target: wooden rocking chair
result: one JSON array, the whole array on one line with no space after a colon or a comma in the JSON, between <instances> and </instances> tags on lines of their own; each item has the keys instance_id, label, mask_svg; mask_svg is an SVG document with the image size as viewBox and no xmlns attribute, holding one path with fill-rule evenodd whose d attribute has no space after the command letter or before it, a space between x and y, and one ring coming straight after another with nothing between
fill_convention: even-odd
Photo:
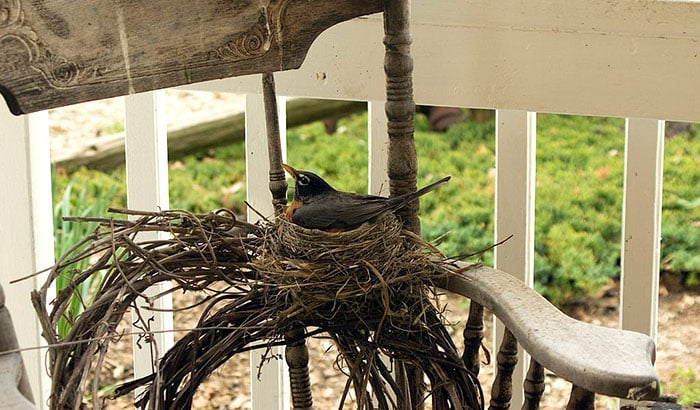
<instances>
[{"instance_id":1,"label":"wooden rocking chair","mask_svg":"<svg viewBox=\"0 0 700 410\"><path fill-rule=\"evenodd\" d=\"M391 196L416 190L417 158L413 138L412 58L410 52L409 9L408 0L362 0L312 1L269 0L254 3L239 1L206 1L174 3L164 0L121 3L80 0L62 8L59 1L34 2L10 0L0 5L0 90L12 112L18 115L75 103L239 75L263 73L270 155L270 187L277 210L284 208L287 187L281 162L272 72L298 68L315 38L324 30L347 19L383 11L384 16L386 56L385 60L389 146L388 160ZM525 385L526 409L537 408L544 389L544 367L574 384L568 409L592 409L595 393L633 400L654 400L659 394L659 382L653 367L655 348L651 338L638 333L595 326L568 318L530 288L506 273L485 266L466 271L464 278L449 277L438 286L472 300L469 318L464 334L466 346L463 358L468 370L479 373L479 352L483 335L483 307L490 309L508 327L497 357L498 373L492 392L491 409L510 409L512 372L515 365L517 342L533 357ZM287 347L287 358L290 368L294 409L312 408L308 376L308 352L303 341ZM401 211L405 228L417 233L420 229L416 206ZM2 386L3 391L17 390L16 384ZM0 328L5 336L13 330Z\"/></svg>"}]
</instances>

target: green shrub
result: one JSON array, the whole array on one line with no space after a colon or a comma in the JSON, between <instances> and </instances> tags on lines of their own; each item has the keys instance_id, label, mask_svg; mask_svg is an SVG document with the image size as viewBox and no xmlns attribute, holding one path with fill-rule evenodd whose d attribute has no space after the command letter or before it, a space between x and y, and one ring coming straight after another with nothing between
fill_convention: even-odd
<instances>
[{"instance_id":1,"label":"green shrub","mask_svg":"<svg viewBox=\"0 0 700 410\"><path fill-rule=\"evenodd\" d=\"M538 115L537 146L535 245L535 273L538 290L556 303L588 293L607 280L619 276L622 194L624 167L624 119L554 115ZM424 236L429 240L440 239L440 249L449 255L465 255L493 244L494 168L494 123L464 123L453 126L445 133L432 132L425 117L417 114L415 138L419 161L418 185L423 186L445 175L454 176L448 185L422 198L420 212ZM664 270L686 274L690 281L700 281L700 254L695 250L700 248L700 199L697 188L700 184L700 138L695 125L687 135L680 135L667 140L665 150L662 259ZM367 113L340 119L337 134L327 135L321 122L288 130L288 162L297 167L319 173L337 188L346 191L365 192L367 185ZM240 214L244 213L245 185L244 145L238 144L212 150L208 155L189 156L170 165L170 207L202 212L221 207L231 207ZM99 195L96 187L117 183L115 206L124 206L124 169L108 174L83 169L72 175L74 187L87 185L87 198ZM492 264L492 252L482 255L485 263ZM66 186L68 178L61 177L58 185Z\"/></svg>"},{"instance_id":2,"label":"green shrub","mask_svg":"<svg viewBox=\"0 0 700 410\"><path fill-rule=\"evenodd\" d=\"M63 255L75 251L74 246L91 233L96 227L95 223L76 222L63 219L67 217L98 217L104 215L118 188L116 184L106 187L83 183L79 190L74 192L73 188L80 179L70 182L60 192L58 183L54 177L54 193L54 226L55 234L54 238L55 256L57 260ZM102 277L100 272L96 272L90 279L81 283L75 290L66 314L58 320L58 333L61 338L65 337L70 330L73 320L83 311L84 307L89 305ZM56 281L56 293L70 285L73 273L80 273L88 267L88 260L84 259L69 266L64 272L68 272L72 276L57 276Z\"/></svg>"},{"instance_id":3,"label":"green shrub","mask_svg":"<svg viewBox=\"0 0 700 410\"><path fill-rule=\"evenodd\" d=\"M581 296L594 290L608 279L619 275L622 192L624 169L624 121L619 119L575 116L538 115L536 191L535 275L539 291L556 303Z\"/></svg>"},{"instance_id":4,"label":"green shrub","mask_svg":"<svg viewBox=\"0 0 700 410\"><path fill-rule=\"evenodd\" d=\"M664 199L662 207L662 268L671 272L682 272L688 274L689 285L698 285L700 281L700 252L696 251L700 248L700 189L700 137L696 130L700 127L696 124L689 135L679 135L667 140L665 146L664 189Z\"/></svg>"},{"instance_id":5,"label":"green shrub","mask_svg":"<svg viewBox=\"0 0 700 410\"><path fill-rule=\"evenodd\" d=\"M680 368L675 371L669 383L663 386L663 390L665 394L670 394L677 395L678 399L678 403L684 406L693 406L694 403L700 403L700 378L692 368Z\"/></svg>"}]
</instances>

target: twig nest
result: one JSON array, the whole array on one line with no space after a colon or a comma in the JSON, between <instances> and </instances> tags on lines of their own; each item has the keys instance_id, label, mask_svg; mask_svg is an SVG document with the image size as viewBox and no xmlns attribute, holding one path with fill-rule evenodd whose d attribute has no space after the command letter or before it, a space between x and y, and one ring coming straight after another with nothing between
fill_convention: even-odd
<instances>
[{"instance_id":1,"label":"twig nest","mask_svg":"<svg viewBox=\"0 0 700 410\"><path fill-rule=\"evenodd\" d=\"M155 283L168 282L173 285L169 292L184 290L206 293L208 305L201 314L198 328L187 333L158 362L158 372L124 384L112 393L117 397L144 386L145 392L135 403L137 407L190 408L198 385L231 357L255 347L285 344L296 339L322 333L334 340L342 358L351 369L348 374L358 397L374 397L384 403L380 408L391 408L391 397L399 397L396 380L379 358L380 351L395 359L407 360L422 368L431 383L433 408L479 408L482 402L477 380L465 367L445 325L439 308L432 304L431 278L445 271L430 258L436 251L414 234L402 230L401 223L390 214L373 223L348 232L333 233L304 229L282 218L256 226L238 221L232 213L223 211L199 215L177 210L157 212L122 210L114 212L140 217L135 220L104 218L90 219L100 226L58 261L41 290L33 293L33 301L41 320L44 334L51 342L49 358L52 377L51 409L80 408L90 374L93 404L99 402L100 373L92 369L101 364L112 340L120 336L116 328L129 307L133 308L135 324L146 336L150 334L149 314L141 314L136 299ZM57 331L58 317L66 316L73 290L97 271L104 275L94 299L77 317L70 317L72 330L60 340ZM59 293L50 313L47 309L49 289L59 276L71 277L71 284ZM166 233L163 239L138 241L139 232ZM83 259L90 265L81 272L71 272L72 265ZM215 291L214 283L227 283L226 290ZM144 337L145 343L152 343L152 338ZM348 395L349 383L342 396Z\"/></svg>"},{"instance_id":2,"label":"twig nest","mask_svg":"<svg viewBox=\"0 0 700 410\"><path fill-rule=\"evenodd\" d=\"M277 218L272 227L274 231L271 236L273 251L277 256L288 258L301 258L324 263L330 261L350 262L359 258L373 260L386 259L386 253L393 255L396 250L404 245L404 239L402 235L402 226L399 220L389 212L373 223L366 223L353 230L338 232L328 232L315 229L307 229L295 224L283 217Z\"/></svg>"},{"instance_id":3,"label":"twig nest","mask_svg":"<svg viewBox=\"0 0 700 410\"><path fill-rule=\"evenodd\" d=\"M305 317L314 312L324 316L331 310L359 317L364 321L394 315L406 309L399 305L410 301L412 294L422 300L425 294L425 284L430 282L431 273L435 271L429 260L429 246L418 237L403 230L400 221L392 214L387 214L374 223L365 225L350 231L334 233L307 229L292 223L284 218L279 218L272 223L260 248L259 256L252 263L264 282L276 284L290 309L289 315L295 317L303 311ZM328 309L322 308L322 304L329 304Z\"/></svg>"},{"instance_id":4,"label":"twig nest","mask_svg":"<svg viewBox=\"0 0 700 410\"><path fill-rule=\"evenodd\" d=\"M403 280L420 277L427 277L435 270L429 259L429 252L434 250L419 237L402 229L401 222L392 214L387 214L374 223L363 225L356 229L342 232L327 232L315 229L307 229L293 223L283 217L275 219L263 237L264 243L260 246L258 257L251 263L259 272L278 283L318 282L322 283L345 282L351 277L362 278L382 276L376 280L395 282L399 277Z\"/></svg>"}]
</instances>

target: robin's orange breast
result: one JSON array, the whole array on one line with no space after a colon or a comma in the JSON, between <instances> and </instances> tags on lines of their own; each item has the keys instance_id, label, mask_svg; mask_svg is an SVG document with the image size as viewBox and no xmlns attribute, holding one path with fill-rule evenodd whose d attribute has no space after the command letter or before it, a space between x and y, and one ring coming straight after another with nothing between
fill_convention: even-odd
<instances>
[{"instance_id":1,"label":"robin's orange breast","mask_svg":"<svg viewBox=\"0 0 700 410\"><path fill-rule=\"evenodd\" d=\"M292 217L295 210L302 206L302 202L297 200L293 200L288 206L285 212L285 214L286 218L290 221L292 221Z\"/></svg>"}]
</instances>

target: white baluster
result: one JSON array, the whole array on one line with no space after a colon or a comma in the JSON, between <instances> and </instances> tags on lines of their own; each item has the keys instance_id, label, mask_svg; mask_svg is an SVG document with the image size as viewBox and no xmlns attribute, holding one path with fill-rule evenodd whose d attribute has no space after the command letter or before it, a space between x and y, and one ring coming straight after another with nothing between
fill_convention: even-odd
<instances>
[{"instance_id":1,"label":"white baluster","mask_svg":"<svg viewBox=\"0 0 700 410\"><path fill-rule=\"evenodd\" d=\"M496 247L494 251L494 262L497 269L511 273L532 287L534 282L534 227L535 171L536 113L512 110L496 110L496 166L495 221L495 238L497 242L513 235L508 241ZM526 365L529 361L529 356L519 347L518 362L513 374L513 391L512 406L517 409L523 404L524 396L522 388L527 369ZM497 321L496 338L493 351L498 351L503 333L503 325Z\"/></svg>"},{"instance_id":2,"label":"white baluster","mask_svg":"<svg viewBox=\"0 0 700 410\"><path fill-rule=\"evenodd\" d=\"M661 228L662 185L664 141L664 121L649 119L626 119L625 167L623 207L621 297L620 321L622 328L645 333L656 339L657 327Z\"/></svg>"},{"instance_id":3,"label":"white baluster","mask_svg":"<svg viewBox=\"0 0 700 410\"><path fill-rule=\"evenodd\" d=\"M368 106L368 176L369 193L376 195L389 196L389 186L387 156L389 141L387 127L387 118L385 112L385 101L369 101Z\"/></svg>"},{"instance_id":4,"label":"white baluster","mask_svg":"<svg viewBox=\"0 0 700 410\"><path fill-rule=\"evenodd\" d=\"M156 91L125 97L126 165L127 189L127 204L130 209L145 210L156 210L169 208L167 149L167 130L165 112L165 91ZM146 343L137 336L133 338L135 376L140 377L150 374L155 370L154 362L173 345L173 332L160 332L152 335L155 344ZM156 332L173 328L172 312L150 312L145 300L137 299L137 303L144 318L154 317L149 328ZM172 309L172 299L170 294L156 299L153 307L157 309ZM160 283L149 289L146 294L151 296L161 293L171 286L166 283ZM138 240L154 239L158 236L141 233ZM158 349L152 352L153 347Z\"/></svg>"},{"instance_id":5,"label":"white baluster","mask_svg":"<svg viewBox=\"0 0 700 410\"><path fill-rule=\"evenodd\" d=\"M269 189L269 163L264 104L262 94L246 94L246 168L247 200L257 211L266 216L273 216L272 196ZM257 377L262 355L266 353L266 349L258 349L250 353L251 389L252 406L254 410L281 409L288 409L290 405L289 378L286 362L283 359L268 361L262 369L261 378ZM284 98L278 98L278 104L280 128L280 135L283 151L283 158L286 158L286 123L285 102ZM275 347L268 353L277 357L284 357L284 347ZM253 222L259 219L255 212L249 210L247 216L249 221Z\"/></svg>"},{"instance_id":6,"label":"white baluster","mask_svg":"<svg viewBox=\"0 0 700 410\"><path fill-rule=\"evenodd\" d=\"M47 111L18 117L11 115L4 102L0 100L0 139L3 145L0 156L0 278L6 297L6 305L11 313L20 348L28 348L46 344L41 335L40 326L30 302L30 292L44 284L46 276L41 275L10 285L10 281L50 267L54 263L53 248L53 229L48 121ZM35 402L39 408L46 408L51 385L45 369L45 351L33 350L22 353ZM53 297L50 289L49 300Z\"/></svg>"}]
</instances>

